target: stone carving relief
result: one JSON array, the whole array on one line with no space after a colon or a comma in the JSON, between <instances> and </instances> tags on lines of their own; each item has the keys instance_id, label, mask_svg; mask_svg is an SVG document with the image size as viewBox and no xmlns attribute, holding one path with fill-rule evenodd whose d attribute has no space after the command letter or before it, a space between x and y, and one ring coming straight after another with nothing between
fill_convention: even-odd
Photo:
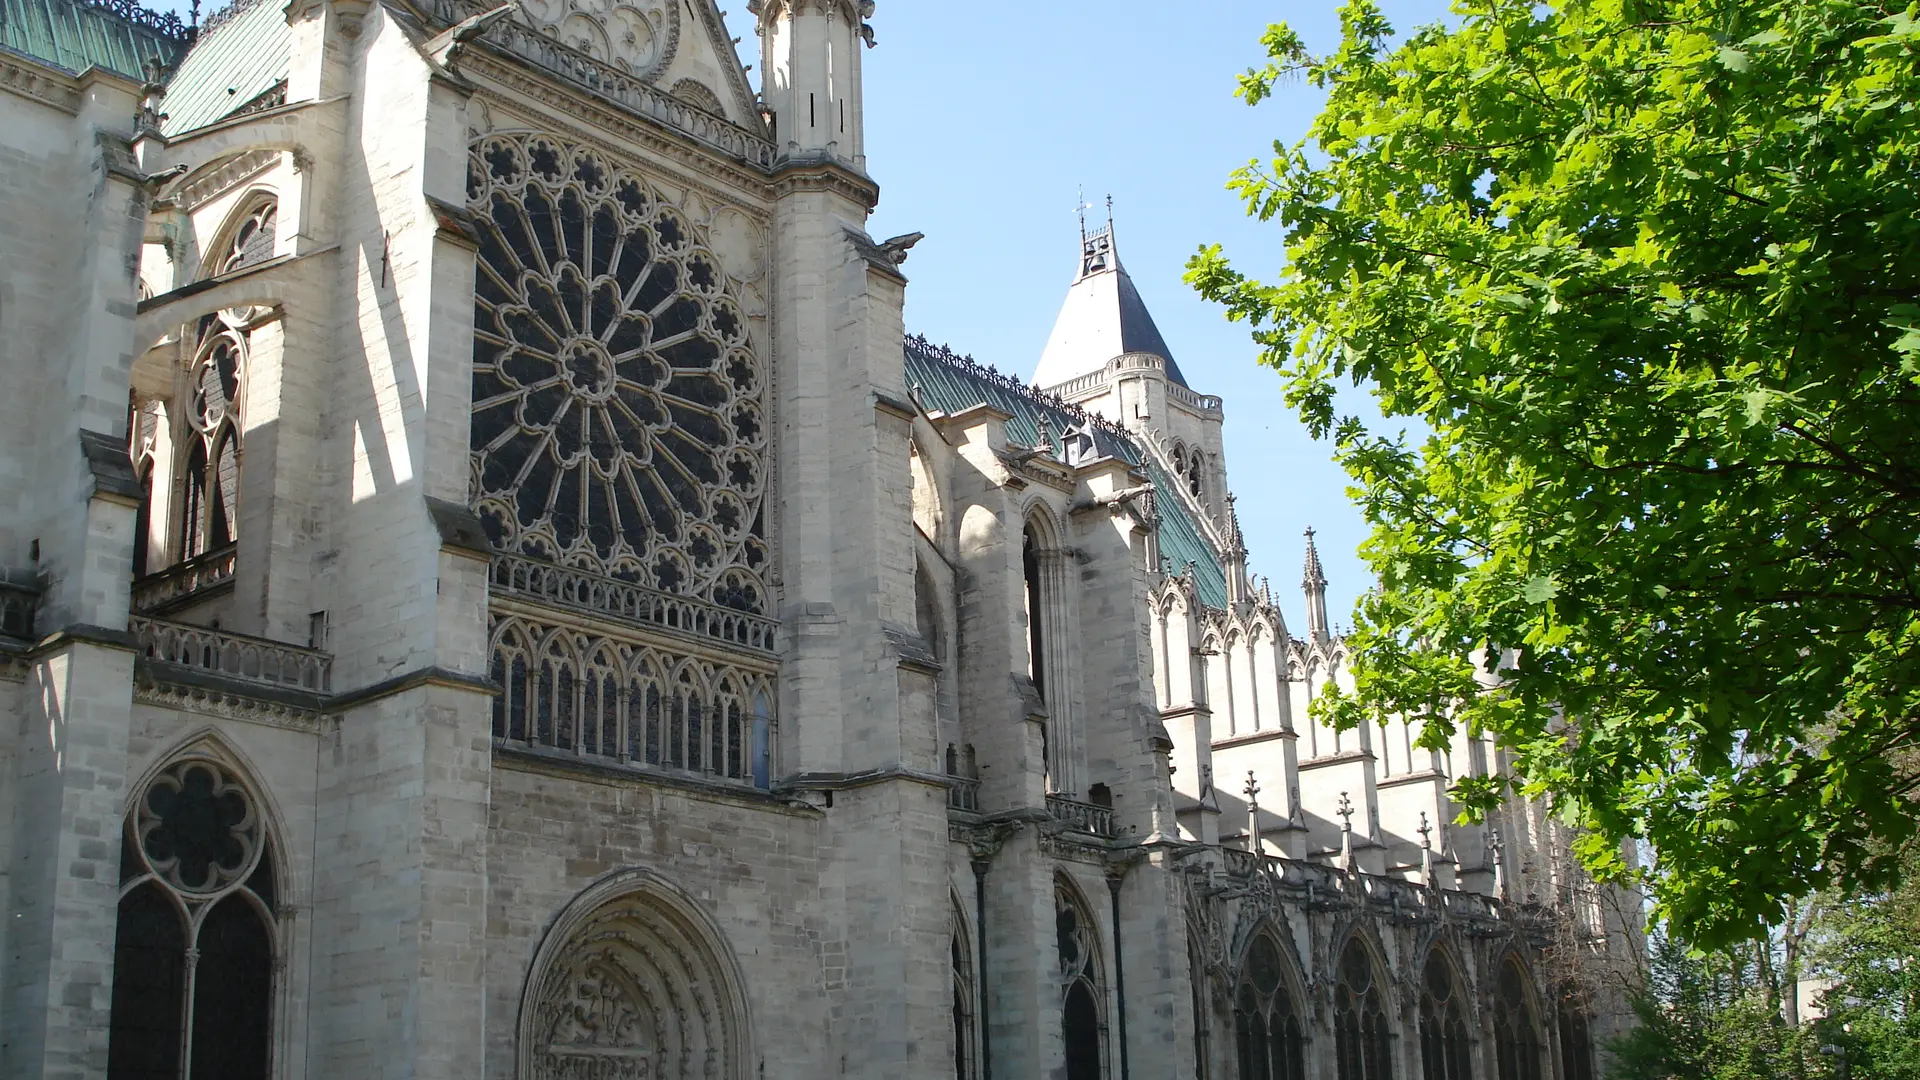
<instances>
[{"instance_id":1,"label":"stone carving relief","mask_svg":"<svg viewBox=\"0 0 1920 1080\"><path fill-rule=\"evenodd\" d=\"M669 904L644 892L629 892L591 909L584 918L563 921L553 932L562 939L544 944L529 986L530 1000L521 1020L521 1076L536 1080L730 1080L745 1074L740 1045L742 1028L718 960L703 935Z\"/></svg>"},{"instance_id":2,"label":"stone carving relief","mask_svg":"<svg viewBox=\"0 0 1920 1080\"><path fill-rule=\"evenodd\" d=\"M680 25L679 5L668 0L522 0L518 17L540 33L623 71L650 81L666 69L677 47Z\"/></svg>"}]
</instances>

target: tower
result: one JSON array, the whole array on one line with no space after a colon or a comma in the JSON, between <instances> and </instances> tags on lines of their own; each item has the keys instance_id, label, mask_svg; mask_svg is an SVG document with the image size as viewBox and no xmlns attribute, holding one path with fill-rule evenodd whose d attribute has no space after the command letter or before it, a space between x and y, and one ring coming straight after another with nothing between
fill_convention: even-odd
<instances>
[{"instance_id":1,"label":"tower","mask_svg":"<svg viewBox=\"0 0 1920 1080\"><path fill-rule=\"evenodd\" d=\"M788 160L826 159L839 162L859 172L865 172L860 57L860 44L873 45L872 27L864 21L874 13L874 0L752 0L747 9L759 19L763 62L763 98L772 114L774 141Z\"/></svg>"},{"instance_id":2,"label":"tower","mask_svg":"<svg viewBox=\"0 0 1920 1080\"><path fill-rule=\"evenodd\" d=\"M1080 255L1073 278L1033 378L1033 384L1138 433L1184 496L1202 511L1201 518L1217 548L1226 549L1231 525L1221 438L1223 415L1221 398L1193 391L1120 258L1109 198L1107 223L1089 230L1083 215L1080 231Z\"/></svg>"}]
</instances>

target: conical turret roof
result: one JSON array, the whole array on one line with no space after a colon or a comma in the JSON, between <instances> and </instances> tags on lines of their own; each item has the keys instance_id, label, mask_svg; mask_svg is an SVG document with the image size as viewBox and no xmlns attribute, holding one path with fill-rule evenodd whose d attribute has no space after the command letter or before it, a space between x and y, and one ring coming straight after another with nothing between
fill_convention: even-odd
<instances>
[{"instance_id":1,"label":"conical turret roof","mask_svg":"<svg viewBox=\"0 0 1920 1080\"><path fill-rule=\"evenodd\" d=\"M1083 229L1081 266L1062 306L1032 382L1039 387L1053 387L1101 369L1114 357L1131 352L1151 353L1165 360L1168 378L1184 387L1188 385L1139 293L1119 260L1111 224L1087 234Z\"/></svg>"}]
</instances>

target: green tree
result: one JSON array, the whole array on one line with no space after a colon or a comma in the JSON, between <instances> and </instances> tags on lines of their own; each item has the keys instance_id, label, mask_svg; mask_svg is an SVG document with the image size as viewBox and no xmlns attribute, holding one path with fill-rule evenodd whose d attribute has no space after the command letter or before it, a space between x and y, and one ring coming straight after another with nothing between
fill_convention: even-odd
<instances>
[{"instance_id":1,"label":"green tree","mask_svg":"<svg viewBox=\"0 0 1920 1080\"><path fill-rule=\"evenodd\" d=\"M1904 871L1893 889L1821 894L1788 905L1793 915L1764 937L1712 950L1698 950L1656 925L1649 936L1647 977L1634 1002L1639 1024L1611 1044L1614 1080L1835 1080L1920 1080L1920 875L1920 846L1912 846L1897 862ZM1796 992L1804 979L1822 1015L1801 1016Z\"/></svg>"},{"instance_id":2,"label":"green tree","mask_svg":"<svg viewBox=\"0 0 1920 1080\"><path fill-rule=\"evenodd\" d=\"M1651 840L1656 910L1702 945L1750 937L1783 917L1786 898L1885 875L1872 844L1912 834L1920 769L1907 768L1920 714L1920 22L1916 8L1837 0L1467 0L1455 23L1397 39L1371 0L1351 0L1337 50L1313 57L1284 25L1266 33L1271 62L1239 83L1250 104L1300 75L1329 95L1306 140L1235 173L1250 213L1286 229L1288 266L1272 285L1237 272L1215 246L1189 263L1189 281L1252 331L1312 433L1331 438L1373 532L1361 550L1381 582L1355 612L1355 691L1320 706L1342 726L1391 712L1426 719L1422 745L1443 747L1457 723L1500 735L1528 792L1548 795L1583 833L1581 859L1601 874L1623 874L1627 838ZM1335 389L1349 378L1421 435L1388 436L1343 411ZM1499 796L1496 782L1467 779L1456 787L1463 804L1483 809Z\"/></svg>"}]
</instances>

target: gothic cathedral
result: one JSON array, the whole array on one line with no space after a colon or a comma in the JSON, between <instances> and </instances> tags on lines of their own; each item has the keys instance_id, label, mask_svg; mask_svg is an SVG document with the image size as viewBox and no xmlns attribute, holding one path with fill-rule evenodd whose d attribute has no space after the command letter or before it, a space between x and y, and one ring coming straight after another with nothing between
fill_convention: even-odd
<instances>
[{"instance_id":1,"label":"gothic cathedral","mask_svg":"<svg viewBox=\"0 0 1920 1080\"><path fill-rule=\"evenodd\" d=\"M862 107L873 0L752 0L733 22L759 49L757 93L714 0L240 0L191 26L124 0L0 0L0 583L0 1076L129 1080L656 1080L1036 1080L1592 1080L1616 1024L1640 919L1632 897L1583 879L1545 807L1515 800L1483 825L1456 825L1449 781L1503 769L1501 747L1465 734L1444 754L1417 749L1404 722L1336 732L1310 719L1313 695L1348 676L1309 537L1300 635L1265 582L1250 579L1222 450L1223 401L1191 386L1124 267L1110 221L1061 256L1066 297L1043 355L979 362L905 331L903 260L916 237L874 239Z\"/></svg>"}]
</instances>

